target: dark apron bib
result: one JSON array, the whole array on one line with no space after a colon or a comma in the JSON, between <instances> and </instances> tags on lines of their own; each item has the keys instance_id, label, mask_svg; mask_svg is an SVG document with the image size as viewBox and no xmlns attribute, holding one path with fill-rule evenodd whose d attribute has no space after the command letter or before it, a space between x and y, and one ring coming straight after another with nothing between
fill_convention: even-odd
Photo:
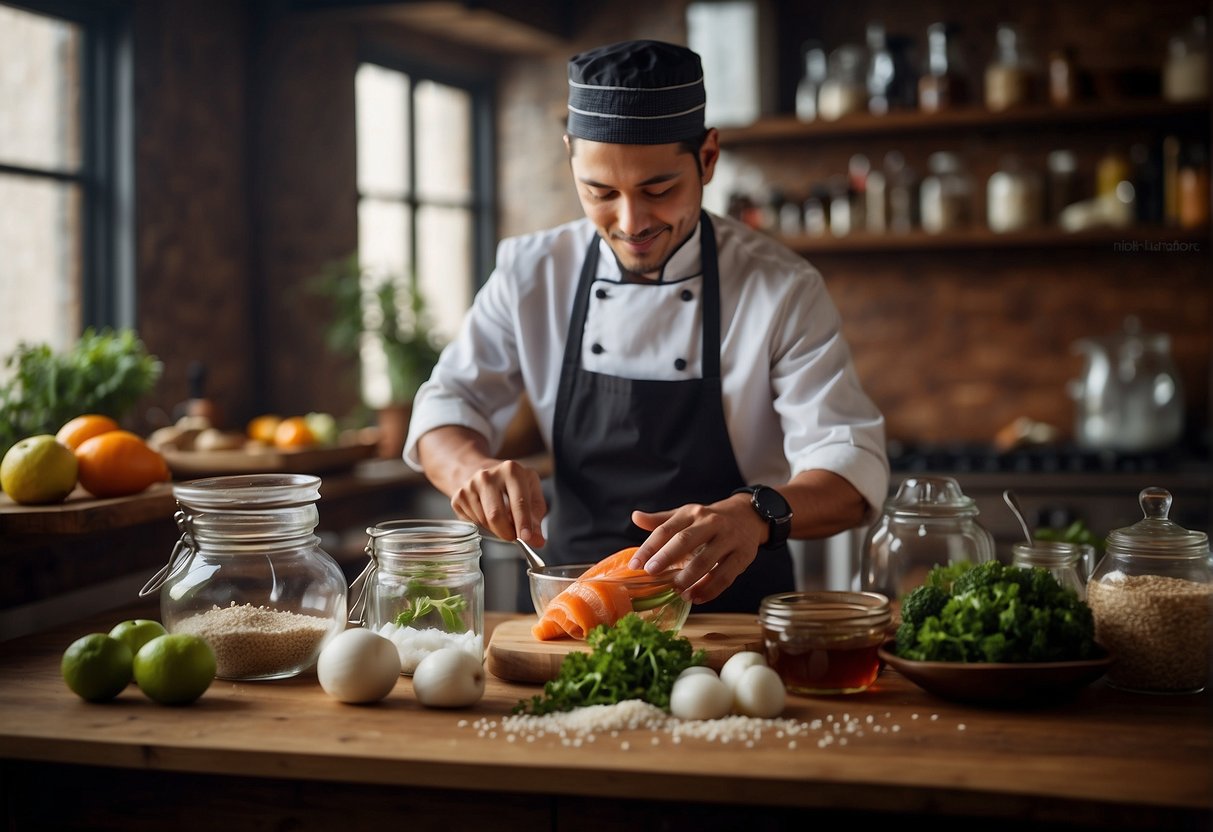
<instances>
[{"instance_id":1,"label":"dark apron bib","mask_svg":"<svg viewBox=\"0 0 1213 832\"><path fill-rule=\"evenodd\" d=\"M712 503L745 484L737 465L725 423L720 366L720 298L716 243L712 224L705 212L701 217L703 378L678 381L634 380L585 371L581 366L582 339L591 289L596 276L600 243L597 234L588 247L573 307L554 416L553 439L555 492L544 554L549 563L592 563L622 548L641 544L649 535L631 522L631 510L658 511L690 503ZM754 562L721 596L693 611L756 612L763 596L794 589L793 569L787 546L774 550L760 550Z\"/></svg>"}]
</instances>

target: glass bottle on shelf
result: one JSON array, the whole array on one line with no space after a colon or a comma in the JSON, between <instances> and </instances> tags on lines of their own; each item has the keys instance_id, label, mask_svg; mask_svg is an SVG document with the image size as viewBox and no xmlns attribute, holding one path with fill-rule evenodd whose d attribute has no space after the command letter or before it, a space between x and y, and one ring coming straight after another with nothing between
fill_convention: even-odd
<instances>
[{"instance_id":1,"label":"glass bottle on shelf","mask_svg":"<svg viewBox=\"0 0 1213 832\"><path fill-rule=\"evenodd\" d=\"M1062 108L1072 106L1078 97L1077 74L1073 47L1065 47L1051 52L1048 64L1048 92L1049 102L1055 107Z\"/></svg>"},{"instance_id":2,"label":"glass bottle on shelf","mask_svg":"<svg viewBox=\"0 0 1213 832\"><path fill-rule=\"evenodd\" d=\"M936 112L950 109L968 102L968 92L965 67L956 45L956 28L946 23L940 22L929 25L927 34L928 52L924 71L918 81L918 107L925 112Z\"/></svg>"},{"instance_id":3,"label":"glass bottle on shelf","mask_svg":"<svg viewBox=\"0 0 1213 832\"><path fill-rule=\"evenodd\" d=\"M887 208L886 226L889 231L895 233L907 233L918 225L918 199L916 175L906 163L903 155L897 151L889 151L883 161Z\"/></svg>"},{"instance_id":4,"label":"glass bottle on shelf","mask_svg":"<svg viewBox=\"0 0 1213 832\"><path fill-rule=\"evenodd\" d=\"M827 76L818 93L818 117L829 121L836 120L846 115L864 110L867 100L867 91L864 79L865 53L862 47L849 44L836 48L829 56Z\"/></svg>"},{"instance_id":5,"label":"glass bottle on shelf","mask_svg":"<svg viewBox=\"0 0 1213 832\"><path fill-rule=\"evenodd\" d=\"M1041 203L1041 189L1039 179L1032 171L1025 169L1018 157L1010 155L1003 158L999 169L990 176L987 185L987 224L991 231L1002 233L1026 229L1038 225L1042 214Z\"/></svg>"},{"instance_id":6,"label":"glass bottle on shelf","mask_svg":"<svg viewBox=\"0 0 1213 832\"><path fill-rule=\"evenodd\" d=\"M887 34L883 25L879 23L870 23L867 28L868 64L866 79L869 111L876 115L884 115L893 110L912 109L915 103L914 96L915 83L909 66L908 53L910 44L907 38Z\"/></svg>"},{"instance_id":7,"label":"glass bottle on shelf","mask_svg":"<svg viewBox=\"0 0 1213 832\"><path fill-rule=\"evenodd\" d=\"M1049 153L1046 160L1047 171L1046 204L1046 215L1049 223L1057 224L1063 210L1070 205L1080 201L1081 197L1077 173L1077 156L1072 150L1060 149Z\"/></svg>"},{"instance_id":8,"label":"glass bottle on shelf","mask_svg":"<svg viewBox=\"0 0 1213 832\"><path fill-rule=\"evenodd\" d=\"M929 233L939 233L967 227L970 219L972 196L972 183L960 157L956 153L940 151L932 154L928 159L929 175L923 179L920 190L920 209L922 228Z\"/></svg>"},{"instance_id":9,"label":"glass bottle on shelf","mask_svg":"<svg viewBox=\"0 0 1213 832\"><path fill-rule=\"evenodd\" d=\"M1186 29L1169 39L1167 56L1163 69L1163 96L1166 101L1179 102L1200 100L1209 97L1209 70L1207 52L1207 25L1205 17L1197 16L1191 21Z\"/></svg>"},{"instance_id":10,"label":"glass bottle on shelf","mask_svg":"<svg viewBox=\"0 0 1213 832\"><path fill-rule=\"evenodd\" d=\"M1017 25L1003 23L997 27L995 54L985 71L985 96L987 109L994 111L1004 111L1027 103L1031 99L1032 62L1025 48L1025 42Z\"/></svg>"},{"instance_id":11,"label":"glass bottle on shelf","mask_svg":"<svg viewBox=\"0 0 1213 832\"><path fill-rule=\"evenodd\" d=\"M1207 155L1204 145L1194 142L1188 146L1180 164L1178 175L1178 211L1179 227L1189 229L1198 229L1208 225L1210 216L1210 175Z\"/></svg>"},{"instance_id":12,"label":"glass bottle on shelf","mask_svg":"<svg viewBox=\"0 0 1213 832\"><path fill-rule=\"evenodd\" d=\"M806 122L814 121L818 116L818 98L820 89L827 76L827 55L818 41L808 41L804 47L804 73L797 86L795 102L795 110L798 120Z\"/></svg>"}]
</instances>

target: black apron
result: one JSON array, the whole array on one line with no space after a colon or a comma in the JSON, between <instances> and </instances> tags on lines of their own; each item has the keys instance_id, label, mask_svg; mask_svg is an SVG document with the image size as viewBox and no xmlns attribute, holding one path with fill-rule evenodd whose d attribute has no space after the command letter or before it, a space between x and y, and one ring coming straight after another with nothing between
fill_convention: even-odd
<instances>
[{"instance_id":1,"label":"black apron","mask_svg":"<svg viewBox=\"0 0 1213 832\"><path fill-rule=\"evenodd\" d=\"M624 547L641 544L649 535L631 522L631 510L662 511L688 503L714 503L745 484L737 465L725 423L720 366L720 297L716 242L712 224L706 213L701 213L702 307L702 378L677 381L636 380L583 371L581 357L584 326L599 256L599 238L596 234L588 247L572 311L554 417L553 438L555 492L544 554L549 563L592 563ZM760 549L752 565L717 599L694 608L698 612L756 612L763 596L795 589L791 558L786 545L775 550Z\"/></svg>"}]
</instances>

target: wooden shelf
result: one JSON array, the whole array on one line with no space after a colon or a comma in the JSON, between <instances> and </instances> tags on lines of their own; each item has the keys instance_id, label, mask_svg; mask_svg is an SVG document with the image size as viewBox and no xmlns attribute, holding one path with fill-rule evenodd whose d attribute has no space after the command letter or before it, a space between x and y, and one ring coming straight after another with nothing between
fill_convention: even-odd
<instances>
[{"instance_id":1,"label":"wooden shelf","mask_svg":"<svg viewBox=\"0 0 1213 832\"><path fill-rule=\"evenodd\" d=\"M978 131L994 131L1008 129L1028 129L1040 126L1097 127L1148 120L1160 124L1193 124L1209 129L1210 102L1172 103L1153 99L1081 104L1066 108L1042 106L1025 107L1003 112L992 112L978 107L936 113L896 112L881 116L858 112L834 121L801 122L792 115L763 118L748 126L720 128L721 144L725 149L778 142L792 142L869 136L944 133L957 130Z\"/></svg>"},{"instance_id":2,"label":"wooden shelf","mask_svg":"<svg viewBox=\"0 0 1213 832\"><path fill-rule=\"evenodd\" d=\"M1100 228L1079 232L1068 232L1055 228L1041 228L1011 233L997 233L981 228L935 234L918 231L900 234L854 233L843 237L795 235L778 237L786 246L803 255L836 254L865 254L920 251L927 252L970 250L1000 250L1086 248L1105 248L1110 252L1116 251L1113 246L1122 245L1124 253L1166 253L1170 245L1173 253L1206 256L1210 249L1210 229L1181 229L1161 227L1127 227L1123 228Z\"/></svg>"}]
</instances>

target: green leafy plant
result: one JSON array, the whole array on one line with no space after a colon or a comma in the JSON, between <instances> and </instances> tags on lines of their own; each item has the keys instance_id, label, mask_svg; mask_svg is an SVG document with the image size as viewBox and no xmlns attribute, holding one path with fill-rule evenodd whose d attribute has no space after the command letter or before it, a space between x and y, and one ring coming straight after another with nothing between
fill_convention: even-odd
<instances>
[{"instance_id":1,"label":"green leafy plant","mask_svg":"<svg viewBox=\"0 0 1213 832\"><path fill-rule=\"evenodd\" d=\"M705 664L706 651L694 650L690 640L643 620L634 613L628 613L613 626L599 625L587 635L590 652L571 651L562 662L557 677L545 684L543 694L522 700L514 707L513 712L539 715L591 705L612 704L629 699L640 699L669 711L672 684L686 667Z\"/></svg>"},{"instance_id":2,"label":"green leafy plant","mask_svg":"<svg viewBox=\"0 0 1213 832\"><path fill-rule=\"evenodd\" d=\"M153 388L163 370L162 362L147 352L146 347L133 331L104 329L99 331L89 328L71 349L56 354L47 344L19 344L15 351L3 360L8 380L0 388L0 457L18 440L31 435L54 433L68 420L83 413L103 414L119 420L126 416L141 398Z\"/></svg>"},{"instance_id":3,"label":"green leafy plant","mask_svg":"<svg viewBox=\"0 0 1213 832\"><path fill-rule=\"evenodd\" d=\"M440 617L447 632L456 633L464 632L467 628L461 617L466 607L466 601L461 595L449 595L444 598L435 598L428 595L419 595L408 599L406 608L397 615L395 622L398 626L411 626L432 612L437 612Z\"/></svg>"},{"instance_id":4,"label":"green leafy plant","mask_svg":"<svg viewBox=\"0 0 1213 832\"><path fill-rule=\"evenodd\" d=\"M897 654L903 658L925 661L984 662L1042 662L1089 659L1095 654L1094 625L1091 609L1074 592L1061 586L1049 571L1040 567L1024 568L990 561L975 565L967 563L933 567L923 585L914 588L901 602L901 623L896 634Z\"/></svg>"},{"instance_id":5,"label":"green leafy plant","mask_svg":"<svg viewBox=\"0 0 1213 832\"><path fill-rule=\"evenodd\" d=\"M428 378L438 360L442 345L431 327L424 299L404 277L377 273L363 266L356 253L327 265L312 283L312 291L331 300L332 318L326 333L327 344L334 352L358 358L365 339L370 338L379 344L385 356L392 403L411 402L421 384Z\"/></svg>"}]
</instances>

